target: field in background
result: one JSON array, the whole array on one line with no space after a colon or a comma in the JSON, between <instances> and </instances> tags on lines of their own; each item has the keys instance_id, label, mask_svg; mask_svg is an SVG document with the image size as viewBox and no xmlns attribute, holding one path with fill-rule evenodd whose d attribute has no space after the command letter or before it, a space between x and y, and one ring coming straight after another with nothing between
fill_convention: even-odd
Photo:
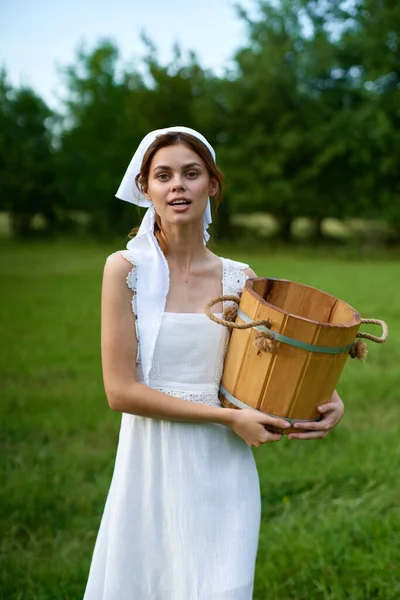
<instances>
[{"instance_id":1,"label":"field in background","mask_svg":"<svg viewBox=\"0 0 400 600\"><path fill-rule=\"evenodd\" d=\"M1 391L0 415L2 448L1 539L0 599L9 600L78 600L82 598L94 543L112 472L121 416L108 410L102 386L99 349L100 287L104 258L116 248L67 242L51 244L0 244L0 263L2 351L0 355ZM263 251L247 254L224 246L219 254L248 262L258 274L291 279L313 285L348 301L364 316L387 320L391 336L384 346L369 344L369 356L365 365L349 360L338 387L347 408L342 424L324 440L309 442L285 441L255 451L261 479L263 516L253 600L394 600L400 597L399 427L400 415L400 286L398 261L387 259L368 260L336 258L326 255Z\"/></svg>"},{"instance_id":2,"label":"field in background","mask_svg":"<svg viewBox=\"0 0 400 600\"><path fill-rule=\"evenodd\" d=\"M387 244L393 238L393 233L388 224L381 220L352 219L342 220L328 218L323 220L322 227L322 233L326 241L342 243L357 242L365 242L372 246L379 246ZM279 229L277 219L265 212L258 212L249 214L237 214L232 217L232 223L245 239L246 244L249 238L255 237L258 243L269 239L273 240L277 234ZM305 242L312 236L314 224L310 218L298 218L293 221L292 236L294 241ZM81 236L90 223L90 217L88 213L76 211L69 212L69 217L78 227ZM9 213L0 211L0 239L9 239L11 235L11 222ZM47 222L40 215L36 215L33 222L33 229L39 234L45 227Z\"/></svg>"}]
</instances>

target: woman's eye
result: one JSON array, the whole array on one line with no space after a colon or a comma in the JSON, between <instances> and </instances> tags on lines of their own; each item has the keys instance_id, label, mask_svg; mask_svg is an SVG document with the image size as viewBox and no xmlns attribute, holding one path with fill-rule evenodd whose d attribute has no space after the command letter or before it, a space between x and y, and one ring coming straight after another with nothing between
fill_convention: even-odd
<instances>
[{"instance_id":1,"label":"woman's eye","mask_svg":"<svg viewBox=\"0 0 400 600\"><path fill-rule=\"evenodd\" d=\"M197 177L197 172L193 171L191 171L187 173L187 177L190 177L188 178L193 179Z\"/></svg>"},{"instance_id":2,"label":"woman's eye","mask_svg":"<svg viewBox=\"0 0 400 600\"><path fill-rule=\"evenodd\" d=\"M157 176L161 181L165 181L168 180L169 176L167 173L162 173Z\"/></svg>"}]
</instances>

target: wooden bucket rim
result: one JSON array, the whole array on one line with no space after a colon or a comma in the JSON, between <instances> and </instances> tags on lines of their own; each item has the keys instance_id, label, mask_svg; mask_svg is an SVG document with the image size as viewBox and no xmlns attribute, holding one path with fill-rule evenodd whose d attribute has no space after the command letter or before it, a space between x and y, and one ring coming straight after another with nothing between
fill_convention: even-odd
<instances>
[{"instance_id":1,"label":"wooden bucket rim","mask_svg":"<svg viewBox=\"0 0 400 600\"><path fill-rule=\"evenodd\" d=\"M300 320L325 327L338 328L350 328L361 324L361 316L350 304L316 287L286 279L267 277L254 277L246 279L245 288L246 290L259 301L263 304L276 310L287 316ZM307 288L316 291L344 304L354 313L354 320L347 323L339 324L334 324L326 322L322 322L318 321L292 313L288 312L281 308L267 301L254 291L251 283L262 280L273 281L288 283L293 283L301 287Z\"/></svg>"}]
</instances>

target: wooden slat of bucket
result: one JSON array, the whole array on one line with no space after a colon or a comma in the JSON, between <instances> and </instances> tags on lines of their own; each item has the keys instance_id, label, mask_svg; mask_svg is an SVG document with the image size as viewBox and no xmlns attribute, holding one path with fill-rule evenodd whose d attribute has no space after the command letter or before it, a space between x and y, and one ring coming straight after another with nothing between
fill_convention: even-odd
<instances>
[{"instance_id":1,"label":"wooden slat of bucket","mask_svg":"<svg viewBox=\"0 0 400 600\"><path fill-rule=\"evenodd\" d=\"M243 359L246 354L251 334L251 329L246 330L233 330L232 332L227 354L225 358L222 381L222 385L234 396L236 392L235 389L236 383L242 370L243 364ZM249 401L243 398L242 401L253 406ZM237 322L241 322L238 318ZM234 351L229 349L234 348Z\"/></svg>"},{"instance_id":2,"label":"wooden slat of bucket","mask_svg":"<svg viewBox=\"0 0 400 600\"><path fill-rule=\"evenodd\" d=\"M336 325L346 323L353 321L360 323L360 317L359 313L343 301L337 300L333 308L330 316L329 321L332 325Z\"/></svg>"},{"instance_id":3,"label":"wooden slat of bucket","mask_svg":"<svg viewBox=\"0 0 400 600\"><path fill-rule=\"evenodd\" d=\"M274 414L281 414L289 418L316 418L311 416L315 411L310 409L304 417L298 415L299 410L293 410L297 405L300 389L302 385L305 371L308 366L311 353L282 343L277 348L273 372L270 376L259 404L259 409ZM291 315L287 315L279 332L284 335L307 343L314 344L318 336L319 325L308 321L297 319ZM303 412L306 407L302 406Z\"/></svg>"},{"instance_id":4,"label":"wooden slat of bucket","mask_svg":"<svg viewBox=\"0 0 400 600\"><path fill-rule=\"evenodd\" d=\"M261 282L258 280L254 281L253 284L252 289L264 299L274 306L280 306L284 304L286 300L287 294L289 290L290 285L290 281L281 280L280 285L276 285L276 281L272 279L268 280L267 278L266 292L261 293Z\"/></svg>"},{"instance_id":5,"label":"wooden slat of bucket","mask_svg":"<svg viewBox=\"0 0 400 600\"><path fill-rule=\"evenodd\" d=\"M269 310L269 315L272 319L272 328L282 334L292 338L313 344L317 337L318 324L303 320L288 314L282 318L282 311L288 312L292 311L299 315L309 314L310 308L319 319L327 319L335 302L335 298L326 295L313 288L308 288L291 282L268 280L267 293L263 295L268 303L274 305ZM276 349L272 367L267 375L264 387L257 406L260 410L289 417L293 416L293 411L306 368L309 361L309 353L294 348L285 344L276 344ZM260 295L260 281L253 283L253 289ZM307 414L306 418L311 418Z\"/></svg>"},{"instance_id":6,"label":"wooden slat of bucket","mask_svg":"<svg viewBox=\"0 0 400 600\"><path fill-rule=\"evenodd\" d=\"M236 386L241 377L242 371L247 368L244 362L244 358L252 349L250 345L253 329L247 329L245 330L233 330L231 337L230 344L235 347L235 353L228 353L227 359L224 365L224 370L222 383L227 382L228 387L226 388L233 396L237 391ZM259 299L253 295L250 295L248 291L244 290L241 301L241 306L245 308L246 314L255 314L259 303ZM257 405L249 401L254 397L246 395L246 400L241 398L243 402L255 408ZM242 323L241 319L237 318L237 322ZM245 298L245 306L243 303Z\"/></svg>"},{"instance_id":7,"label":"wooden slat of bucket","mask_svg":"<svg viewBox=\"0 0 400 600\"><path fill-rule=\"evenodd\" d=\"M225 362L222 383L231 394L253 408L258 408L267 375L274 357L272 353L259 353L253 344L256 332L252 329L245 330L234 330L232 336ZM245 288L242 295L241 308L249 317L255 320L269 318L271 313L269 308L261 304L258 297L252 294ZM278 316L283 320L283 315Z\"/></svg>"},{"instance_id":8,"label":"wooden slat of bucket","mask_svg":"<svg viewBox=\"0 0 400 600\"><path fill-rule=\"evenodd\" d=\"M256 354L256 350L251 346L251 340L254 334L252 329L245 330L233 330L232 337L230 343L235 349L234 353L228 352L225 363L222 383L231 394L253 408L257 408L258 397L263 384L265 367L261 367L258 363L254 364L252 369L248 368L248 363L253 360ZM259 301L256 297L250 295L245 289L242 294L241 305L246 314L250 315L255 314ZM248 379L251 372L251 384L249 385ZM239 318L237 321L242 322Z\"/></svg>"},{"instance_id":9,"label":"wooden slat of bucket","mask_svg":"<svg viewBox=\"0 0 400 600\"><path fill-rule=\"evenodd\" d=\"M266 278L257 278L251 282L252 284L250 288L251 289L255 291L262 299L265 299L270 292L272 288L274 281Z\"/></svg>"},{"instance_id":10,"label":"wooden slat of bucket","mask_svg":"<svg viewBox=\"0 0 400 600\"><path fill-rule=\"evenodd\" d=\"M336 298L328 295L315 288L303 286L294 282L278 282L272 280L268 296L264 298L271 304L278 307L285 312L302 317L306 317L311 314L313 315L313 320L319 322L329 322L331 311L336 302Z\"/></svg>"},{"instance_id":11,"label":"wooden slat of bucket","mask_svg":"<svg viewBox=\"0 0 400 600\"><path fill-rule=\"evenodd\" d=\"M318 405L329 401L336 386L342 371L348 358L348 353L337 355L330 355L309 353L309 356L302 383L293 412L293 418L298 418L298 414L304 414L308 406L310 410ZM315 344L323 346L329 345L335 347L340 346L344 346L353 342L361 323L356 323L349 327L320 327ZM311 415L305 418L316 418L319 412L315 409Z\"/></svg>"},{"instance_id":12,"label":"wooden slat of bucket","mask_svg":"<svg viewBox=\"0 0 400 600\"><path fill-rule=\"evenodd\" d=\"M252 330L250 340L250 346L251 350L245 358L244 363L244 373L237 383L238 393L243 393L245 389L252 398L252 405L256 408L262 410L260 405L265 394L265 391L269 384L272 374L275 374L278 344L273 352L262 352L257 349L254 344L257 334L257 330ZM251 316L254 320L270 320L272 329L276 331L281 331L284 327L286 316L281 312L276 310L274 307L258 302L255 307ZM254 375L256 363L258 367L259 372L256 390L254 385L255 381ZM245 307L244 312L248 314ZM246 301L244 305L246 308Z\"/></svg>"},{"instance_id":13,"label":"wooden slat of bucket","mask_svg":"<svg viewBox=\"0 0 400 600\"><path fill-rule=\"evenodd\" d=\"M278 353L270 383L265 389L264 395L259 406L260 410L284 416L288 418L311 419L317 418L319 414L316 407L330 399L345 363L348 357L348 353L337 355L311 353L281 343ZM352 327L332 327L297 318L293 315L289 315L280 333L289 337L315 345L337 347L352 343L359 327L359 323ZM325 305L319 311L320 316L324 314L328 319L334 307L341 322L348 321L355 313L345 304L327 295L323 296L319 295L319 302ZM311 306L310 311L315 315L315 309ZM303 309L300 305L299 312Z\"/></svg>"},{"instance_id":14,"label":"wooden slat of bucket","mask_svg":"<svg viewBox=\"0 0 400 600\"><path fill-rule=\"evenodd\" d=\"M307 357L303 364L303 370L299 378L296 392L287 410L286 416L290 418L309 419L317 418L319 414L316 408L318 405L329 401L348 356L348 354L337 355L317 354L299 351L300 354L305 354Z\"/></svg>"}]
</instances>

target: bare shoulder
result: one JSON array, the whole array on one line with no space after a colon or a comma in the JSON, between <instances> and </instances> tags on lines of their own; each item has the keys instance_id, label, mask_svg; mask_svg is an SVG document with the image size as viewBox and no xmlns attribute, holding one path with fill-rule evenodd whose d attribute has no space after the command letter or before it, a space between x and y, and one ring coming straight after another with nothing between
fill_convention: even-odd
<instances>
[{"instance_id":1,"label":"bare shoulder","mask_svg":"<svg viewBox=\"0 0 400 600\"><path fill-rule=\"evenodd\" d=\"M257 276L255 272L249 267L247 267L244 271L248 278L256 278Z\"/></svg>"},{"instance_id":2,"label":"bare shoulder","mask_svg":"<svg viewBox=\"0 0 400 600\"><path fill-rule=\"evenodd\" d=\"M116 252L108 257L104 266L102 286L102 293L105 300L109 299L112 304L121 302L124 303L132 298L132 293L135 289L134 280L136 274L134 264L120 252Z\"/></svg>"},{"instance_id":3,"label":"bare shoulder","mask_svg":"<svg viewBox=\"0 0 400 600\"><path fill-rule=\"evenodd\" d=\"M210 264L214 266L222 264L221 263L221 258L217 255L207 248L207 259L209 263Z\"/></svg>"},{"instance_id":4,"label":"bare shoulder","mask_svg":"<svg viewBox=\"0 0 400 600\"><path fill-rule=\"evenodd\" d=\"M121 251L118 251L107 257L104 268L104 276L108 278L117 279L126 276L131 272L133 267L132 262L125 258Z\"/></svg>"}]
</instances>

